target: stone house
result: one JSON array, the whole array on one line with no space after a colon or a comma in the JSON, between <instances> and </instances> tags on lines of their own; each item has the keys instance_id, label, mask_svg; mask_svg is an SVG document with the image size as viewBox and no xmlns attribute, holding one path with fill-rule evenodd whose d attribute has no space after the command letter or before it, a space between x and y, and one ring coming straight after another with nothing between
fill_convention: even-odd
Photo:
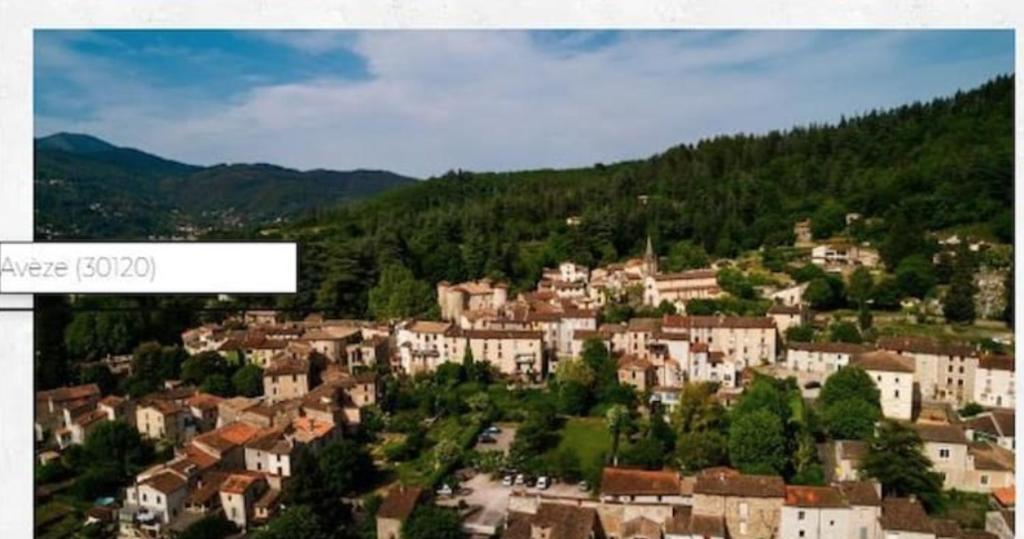
<instances>
[{"instance_id":1,"label":"stone house","mask_svg":"<svg viewBox=\"0 0 1024 539\"><path fill-rule=\"evenodd\" d=\"M989 407L1011 409L1015 409L1015 362L1013 356L993 355L984 355L978 360L977 369L974 377L973 398L974 402Z\"/></svg>"},{"instance_id":2,"label":"stone house","mask_svg":"<svg viewBox=\"0 0 1024 539\"><path fill-rule=\"evenodd\" d=\"M728 536L735 539L751 539L765 537L773 537L778 534L782 508L786 493L785 485L781 477L775 476L753 475L741 474L735 471L715 469L705 471L697 475L693 493L693 514L724 518Z\"/></svg>"},{"instance_id":3,"label":"stone house","mask_svg":"<svg viewBox=\"0 0 1024 539\"><path fill-rule=\"evenodd\" d=\"M957 343L946 343L927 338L903 336L882 338L878 340L878 348L901 355L912 360L914 368L914 380L918 385L921 398L927 401L939 401L961 405L972 399L978 361L976 349L966 345Z\"/></svg>"},{"instance_id":4,"label":"stone house","mask_svg":"<svg viewBox=\"0 0 1024 539\"><path fill-rule=\"evenodd\" d=\"M869 346L838 342L789 342L786 346L785 366L792 371L818 374L826 377L849 365L851 360L854 356L873 350Z\"/></svg>"},{"instance_id":5,"label":"stone house","mask_svg":"<svg viewBox=\"0 0 1024 539\"><path fill-rule=\"evenodd\" d=\"M906 420L910 420L913 416L914 404L914 367L910 360L890 352L881 350L856 354L850 365L862 368L874 380L879 390L883 416L888 418Z\"/></svg>"}]
</instances>

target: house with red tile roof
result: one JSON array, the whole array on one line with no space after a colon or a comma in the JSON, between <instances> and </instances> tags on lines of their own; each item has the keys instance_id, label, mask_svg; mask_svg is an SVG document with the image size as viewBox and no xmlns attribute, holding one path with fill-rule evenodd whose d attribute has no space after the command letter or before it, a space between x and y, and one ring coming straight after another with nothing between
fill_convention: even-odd
<instances>
[{"instance_id":1,"label":"house with red tile roof","mask_svg":"<svg viewBox=\"0 0 1024 539\"><path fill-rule=\"evenodd\" d=\"M391 489L381 503L376 515L377 527L377 539L400 539L402 524L409 518L423 494L423 490L419 487L400 485Z\"/></svg>"}]
</instances>

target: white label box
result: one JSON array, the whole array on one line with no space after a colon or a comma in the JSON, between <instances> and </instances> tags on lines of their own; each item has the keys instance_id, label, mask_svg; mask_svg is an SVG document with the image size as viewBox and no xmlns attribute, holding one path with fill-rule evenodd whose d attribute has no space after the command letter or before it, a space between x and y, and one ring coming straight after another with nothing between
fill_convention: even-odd
<instances>
[{"instance_id":1,"label":"white label box","mask_svg":"<svg viewBox=\"0 0 1024 539\"><path fill-rule=\"evenodd\" d=\"M293 242L261 242L72 242L36 243L0 242L0 294L280 294L296 293L298 266L298 245Z\"/></svg>"}]
</instances>

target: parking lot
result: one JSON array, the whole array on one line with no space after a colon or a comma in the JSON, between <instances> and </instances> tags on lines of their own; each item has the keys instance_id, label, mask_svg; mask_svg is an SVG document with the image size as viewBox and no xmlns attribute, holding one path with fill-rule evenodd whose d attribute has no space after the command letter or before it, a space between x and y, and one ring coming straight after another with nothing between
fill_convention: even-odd
<instances>
[{"instance_id":1,"label":"parking lot","mask_svg":"<svg viewBox=\"0 0 1024 539\"><path fill-rule=\"evenodd\" d=\"M555 483L545 490L519 485L509 487L503 486L501 477L492 479L489 474L479 473L461 483L458 494L448 497L439 497L436 503L441 506L458 507L461 502L474 509L463 522L463 528L466 532L487 534L492 533L503 524L508 511L510 494L541 494L546 497L585 499L590 497L589 492L581 491L576 484Z\"/></svg>"}]
</instances>

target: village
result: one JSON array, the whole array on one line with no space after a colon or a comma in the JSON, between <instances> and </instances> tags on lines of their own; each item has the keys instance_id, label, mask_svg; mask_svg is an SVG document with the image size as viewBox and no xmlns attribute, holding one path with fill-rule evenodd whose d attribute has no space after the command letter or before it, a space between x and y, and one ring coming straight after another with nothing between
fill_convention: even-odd
<instances>
[{"instance_id":1,"label":"village","mask_svg":"<svg viewBox=\"0 0 1024 539\"><path fill-rule=\"evenodd\" d=\"M315 313L296 320L274 310L251 310L188 330L180 338L190 358L218 356L227 362L255 366L261 370L262 395L222 397L180 380L164 380L161 389L137 398L102 393L96 383L36 392L36 426L39 465L60 459L64 451L83 444L105 422L124 422L171 457L140 472L120 496L91 508L88 519L124 538L174 537L210 515L222 515L243 533L264 527L282 511L282 495L301 472L298 461L345 439L368 439L376 465L393 472L369 487L381 500L372 517L377 539L397 539L416 508L431 504L455 511L465 536L542 539L821 538L1011 538L1014 534L1014 358L969 345L920 336L880 336L876 342L804 342L787 339L788 330L813 322L804 282L759 291L771 304L764 316L688 314L687 303L724 297L719 266L665 272L649 240L643 256L592 269L567 261L545 271L535 289L511 296L508 284L492 279L436 284L439 318L380 322L330 319ZM801 409L814 405L837 373L861 370L876 387L881 417L913 430L944 491L972 493L985 499L983 529L965 529L954 520L930 515L917 497L888 495L880 482L863 474L862 462L872 450L869 440L828 438L811 445L824 476L815 481L788 484L780 473L750 473L725 465L674 467L663 456L656 467L621 463L615 450L572 466L515 465L510 455L535 417L518 410L502 414L486 398L453 403L449 417L421 417L403 434L382 432L383 409L401 409L403 405L383 405L396 380L435 380L474 372L495 390L483 395L545 394L554 383L561 395L585 356L603 353L613 361L616 396L592 418L563 413L564 429L590 427L619 446L619 428L602 417L621 409L639 424L677 423L694 387L706 388L708 401L726 411L738 405L761 379L789 380ZM812 248L812 264L840 273L880 264L871 250L828 243ZM631 294L639 297L645 316L605 322L605 309ZM427 429L429 440L412 447L410 431ZM112 372L131 368L129 360L110 361ZM797 223L797 242L812 240ZM392 459L402 448L413 454ZM624 436L631 448L641 443Z\"/></svg>"}]
</instances>

